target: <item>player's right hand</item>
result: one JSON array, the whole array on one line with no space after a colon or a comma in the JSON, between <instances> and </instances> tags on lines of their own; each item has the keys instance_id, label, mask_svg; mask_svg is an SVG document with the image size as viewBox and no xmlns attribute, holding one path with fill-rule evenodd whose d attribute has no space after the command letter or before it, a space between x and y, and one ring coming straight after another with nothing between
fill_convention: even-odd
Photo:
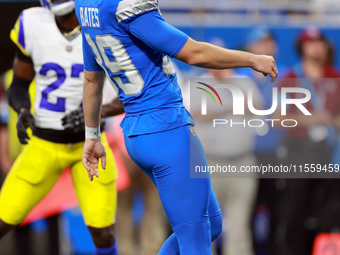
<instances>
[{"instance_id":1,"label":"player's right hand","mask_svg":"<svg viewBox=\"0 0 340 255\"><path fill-rule=\"evenodd\" d=\"M270 75L272 77L271 81L274 82L276 79L278 75L278 72L274 58L272 56L260 55L253 55L254 57L254 61L252 67L254 70L259 72L263 73L264 76Z\"/></svg>"},{"instance_id":2,"label":"player's right hand","mask_svg":"<svg viewBox=\"0 0 340 255\"><path fill-rule=\"evenodd\" d=\"M29 109L24 108L20 110L20 111L18 114L17 124L16 125L17 129L17 133L19 140L21 144L25 144L29 143L25 140L30 139L30 138L27 133L27 130L26 130L29 126L32 130L35 128L34 119Z\"/></svg>"},{"instance_id":3,"label":"player's right hand","mask_svg":"<svg viewBox=\"0 0 340 255\"><path fill-rule=\"evenodd\" d=\"M93 180L93 176L99 177L98 169L99 163L99 157L101 160L101 165L104 170L106 167L106 152L103 144L100 138L96 139L86 139L85 142L83 150L83 164L88 172L88 176L91 182Z\"/></svg>"}]
</instances>

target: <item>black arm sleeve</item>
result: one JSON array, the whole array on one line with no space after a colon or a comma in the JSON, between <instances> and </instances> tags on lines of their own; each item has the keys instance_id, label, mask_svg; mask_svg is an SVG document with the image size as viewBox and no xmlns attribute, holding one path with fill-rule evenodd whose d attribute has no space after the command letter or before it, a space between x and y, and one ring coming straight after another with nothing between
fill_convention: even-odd
<instances>
[{"instance_id":1,"label":"black arm sleeve","mask_svg":"<svg viewBox=\"0 0 340 255\"><path fill-rule=\"evenodd\" d=\"M21 108L26 108L30 109L31 105L29 92L28 89L31 82L21 79L14 75L13 80L7 92L9 104L16 112L19 112Z\"/></svg>"}]
</instances>

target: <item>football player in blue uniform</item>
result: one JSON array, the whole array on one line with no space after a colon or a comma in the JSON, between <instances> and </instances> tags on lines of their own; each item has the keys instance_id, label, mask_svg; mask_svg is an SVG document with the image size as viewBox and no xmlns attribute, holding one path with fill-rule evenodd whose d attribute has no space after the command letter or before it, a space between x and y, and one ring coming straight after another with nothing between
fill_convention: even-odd
<instances>
[{"instance_id":1,"label":"football player in blue uniform","mask_svg":"<svg viewBox=\"0 0 340 255\"><path fill-rule=\"evenodd\" d=\"M221 233L222 221L220 210L209 178L190 179L190 164L203 166L208 164L200 142L191 127L191 117L183 105L181 92L173 68L167 56L173 57L188 64L206 68L217 69L244 67L250 67L276 79L278 74L274 59L270 56L261 56L217 47L207 43L197 42L167 23L160 14L157 0L114 0L110 1L98 0L76 0L76 13L82 28L85 77L83 98L86 129L86 140L83 153L83 161L91 180L98 174L99 157L103 166L105 162L105 150L101 142L99 129L103 82L106 75L117 92L125 108L126 115L121 125L125 136L125 142L129 155L142 170L150 177L157 187L165 210L174 232L164 244L159 254L206 255L211 254L211 242Z\"/></svg>"}]
</instances>

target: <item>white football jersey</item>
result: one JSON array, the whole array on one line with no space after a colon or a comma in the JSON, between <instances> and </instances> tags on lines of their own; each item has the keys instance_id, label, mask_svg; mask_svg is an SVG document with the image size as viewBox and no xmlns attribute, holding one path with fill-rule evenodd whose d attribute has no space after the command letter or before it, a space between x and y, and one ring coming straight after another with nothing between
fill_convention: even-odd
<instances>
[{"instance_id":1,"label":"white football jersey","mask_svg":"<svg viewBox=\"0 0 340 255\"><path fill-rule=\"evenodd\" d=\"M82 103L84 71L83 70L82 41L80 32L76 37L69 41L60 31L57 26L54 15L47 8L35 7L23 11L11 33L11 39L14 41L24 54L32 58L36 75L36 91L34 103L34 117L36 126L40 128L59 130L63 130L61 119L70 112L80 107Z\"/></svg>"}]
</instances>

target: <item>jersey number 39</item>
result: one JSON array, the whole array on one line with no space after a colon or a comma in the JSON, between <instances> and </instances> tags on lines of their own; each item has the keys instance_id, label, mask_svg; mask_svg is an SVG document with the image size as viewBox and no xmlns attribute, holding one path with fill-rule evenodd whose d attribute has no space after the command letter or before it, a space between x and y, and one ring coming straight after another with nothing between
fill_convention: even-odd
<instances>
[{"instance_id":1,"label":"jersey number 39","mask_svg":"<svg viewBox=\"0 0 340 255\"><path fill-rule=\"evenodd\" d=\"M145 83L141 75L130 58L130 57L120 40L108 34L106 35L97 35L94 43L89 34L86 33L85 36L86 40L92 49L94 54L97 62L111 79L110 80L111 84L119 87L123 91L125 95L134 95L140 93Z\"/></svg>"}]
</instances>

